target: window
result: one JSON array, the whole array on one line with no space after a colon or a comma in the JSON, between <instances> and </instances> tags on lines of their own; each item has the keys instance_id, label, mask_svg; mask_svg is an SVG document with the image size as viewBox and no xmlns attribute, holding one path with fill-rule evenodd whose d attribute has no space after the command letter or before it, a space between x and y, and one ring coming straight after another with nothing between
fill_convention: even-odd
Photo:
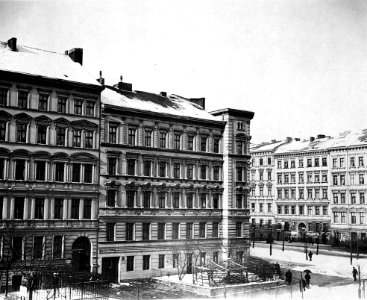
<instances>
[{"instance_id":1,"label":"window","mask_svg":"<svg viewBox=\"0 0 367 300\"><path fill-rule=\"evenodd\" d=\"M146 208L150 208L150 204L151 192L149 191L144 191L143 194L143 207Z\"/></svg>"},{"instance_id":2,"label":"window","mask_svg":"<svg viewBox=\"0 0 367 300\"><path fill-rule=\"evenodd\" d=\"M341 212L341 223L345 223L345 212Z\"/></svg>"},{"instance_id":3,"label":"window","mask_svg":"<svg viewBox=\"0 0 367 300\"><path fill-rule=\"evenodd\" d=\"M345 175L340 175L340 185L345 185Z\"/></svg>"},{"instance_id":4,"label":"window","mask_svg":"<svg viewBox=\"0 0 367 300\"><path fill-rule=\"evenodd\" d=\"M299 168L303 168L304 167L304 163L302 158L300 158L299 161Z\"/></svg>"},{"instance_id":5,"label":"window","mask_svg":"<svg viewBox=\"0 0 367 300\"><path fill-rule=\"evenodd\" d=\"M186 194L186 204L187 208L193 208L193 193L190 193Z\"/></svg>"},{"instance_id":6,"label":"window","mask_svg":"<svg viewBox=\"0 0 367 300\"><path fill-rule=\"evenodd\" d=\"M288 161L284 161L284 168L288 168Z\"/></svg>"},{"instance_id":7,"label":"window","mask_svg":"<svg viewBox=\"0 0 367 300\"><path fill-rule=\"evenodd\" d=\"M355 174L350 174L350 184L353 185L355 184Z\"/></svg>"},{"instance_id":8,"label":"window","mask_svg":"<svg viewBox=\"0 0 367 300\"><path fill-rule=\"evenodd\" d=\"M236 222L236 237L241 237L242 235L242 222Z\"/></svg>"},{"instance_id":9,"label":"window","mask_svg":"<svg viewBox=\"0 0 367 300\"><path fill-rule=\"evenodd\" d=\"M312 189L307 189L308 195L308 199L312 199Z\"/></svg>"},{"instance_id":10,"label":"window","mask_svg":"<svg viewBox=\"0 0 367 300\"><path fill-rule=\"evenodd\" d=\"M73 133L73 147L81 147L81 130L74 130Z\"/></svg>"},{"instance_id":11,"label":"window","mask_svg":"<svg viewBox=\"0 0 367 300\"><path fill-rule=\"evenodd\" d=\"M295 168L295 161L293 160L291 160L291 168Z\"/></svg>"},{"instance_id":12,"label":"window","mask_svg":"<svg viewBox=\"0 0 367 300\"><path fill-rule=\"evenodd\" d=\"M135 175L135 159L127 159L127 175Z\"/></svg>"},{"instance_id":13,"label":"window","mask_svg":"<svg viewBox=\"0 0 367 300\"><path fill-rule=\"evenodd\" d=\"M270 171L268 171L267 174L267 179L270 180L271 180L272 176L271 177L272 172Z\"/></svg>"},{"instance_id":14,"label":"window","mask_svg":"<svg viewBox=\"0 0 367 300\"><path fill-rule=\"evenodd\" d=\"M289 182L289 175L288 174L284 174L284 183L288 184Z\"/></svg>"},{"instance_id":15,"label":"window","mask_svg":"<svg viewBox=\"0 0 367 300\"><path fill-rule=\"evenodd\" d=\"M80 177L81 173L81 164L79 163L73 163L72 166L72 182L79 182L81 181Z\"/></svg>"},{"instance_id":16,"label":"window","mask_svg":"<svg viewBox=\"0 0 367 300\"><path fill-rule=\"evenodd\" d=\"M143 223L142 226L142 239L145 240L149 240L150 238L150 223Z\"/></svg>"},{"instance_id":17,"label":"window","mask_svg":"<svg viewBox=\"0 0 367 300\"><path fill-rule=\"evenodd\" d=\"M34 214L35 219L43 219L44 215L44 207L45 199L43 198L36 198L35 201L35 216Z\"/></svg>"},{"instance_id":18,"label":"window","mask_svg":"<svg viewBox=\"0 0 367 300\"><path fill-rule=\"evenodd\" d=\"M299 199L304 199L304 189L303 188L299 188Z\"/></svg>"},{"instance_id":19,"label":"window","mask_svg":"<svg viewBox=\"0 0 367 300\"><path fill-rule=\"evenodd\" d=\"M53 258L55 259L64 257L63 256L63 236L59 235L57 235L53 237Z\"/></svg>"},{"instance_id":20,"label":"window","mask_svg":"<svg viewBox=\"0 0 367 300\"><path fill-rule=\"evenodd\" d=\"M29 93L26 91L18 91L18 107L21 108L25 109L27 108L28 96Z\"/></svg>"},{"instance_id":21,"label":"window","mask_svg":"<svg viewBox=\"0 0 367 300\"><path fill-rule=\"evenodd\" d=\"M319 174L315 174L315 181L316 183L320 182L320 175Z\"/></svg>"},{"instance_id":22,"label":"window","mask_svg":"<svg viewBox=\"0 0 367 300\"><path fill-rule=\"evenodd\" d=\"M36 180L44 181L45 180L46 162L44 161L37 161L35 162L36 170Z\"/></svg>"},{"instance_id":23,"label":"window","mask_svg":"<svg viewBox=\"0 0 367 300\"><path fill-rule=\"evenodd\" d=\"M319 158L315 158L314 161L315 167L318 167L319 165Z\"/></svg>"},{"instance_id":24,"label":"window","mask_svg":"<svg viewBox=\"0 0 367 300\"><path fill-rule=\"evenodd\" d=\"M337 175L333 175L333 185L338 185L338 176Z\"/></svg>"},{"instance_id":25,"label":"window","mask_svg":"<svg viewBox=\"0 0 367 300\"><path fill-rule=\"evenodd\" d=\"M2 88L0 88L0 105L2 106L6 106L7 104L7 97L8 89Z\"/></svg>"},{"instance_id":26,"label":"window","mask_svg":"<svg viewBox=\"0 0 367 300\"><path fill-rule=\"evenodd\" d=\"M160 254L159 257L158 268L161 269L165 267L165 256L164 254Z\"/></svg>"},{"instance_id":27,"label":"window","mask_svg":"<svg viewBox=\"0 0 367 300\"><path fill-rule=\"evenodd\" d=\"M357 213L353 212L351 214L351 222L352 224L356 224L356 214Z\"/></svg>"},{"instance_id":28,"label":"window","mask_svg":"<svg viewBox=\"0 0 367 300\"><path fill-rule=\"evenodd\" d=\"M181 178L180 177L180 163L174 163L173 168L173 175L175 179Z\"/></svg>"},{"instance_id":29,"label":"window","mask_svg":"<svg viewBox=\"0 0 367 300\"><path fill-rule=\"evenodd\" d=\"M315 206L315 215L320 215L320 207L319 206Z\"/></svg>"},{"instance_id":30,"label":"window","mask_svg":"<svg viewBox=\"0 0 367 300\"><path fill-rule=\"evenodd\" d=\"M159 204L159 208L165 208L166 194L165 192L159 192L158 197Z\"/></svg>"},{"instance_id":31,"label":"window","mask_svg":"<svg viewBox=\"0 0 367 300\"><path fill-rule=\"evenodd\" d=\"M27 139L27 124L23 123L18 123L17 126L17 142L24 143L26 143Z\"/></svg>"},{"instance_id":32,"label":"window","mask_svg":"<svg viewBox=\"0 0 367 300\"><path fill-rule=\"evenodd\" d=\"M56 140L57 146L65 146L66 136L66 132L65 128L61 127L57 127L56 130Z\"/></svg>"},{"instance_id":33,"label":"window","mask_svg":"<svg viewBox=\"0 0 367 300\"><path fill-rule=\"evenodd\" d=\"M214 209L218 209L219 207L219 195L218 193L214 193L213 196L213 207Z\"/></svg>"},{"instance_id":34,"label":"window","mask_svg":"<svg viewBox=\"0 0 367 300\"><path fill-rule=\"evenodd\" d=\"M42 236L35 236L33 242L33 249L34 259L41 259L43 258L44 244L44 237Z\"/></svg>"},{"instance_id":35,"label":"window","mask_svg":"<svg viewBox=\"0 0 367 300\"><path fill-rule=\"evenodd\" d=\"M272 187L270 186L268 186L268 196L271 196L272 194Z\"/></svg>"},{"instance_id":36,"label":"window","mask_svg":"<svg viewBox=\"0 0 367 300\"><path fill-rule=\"evenodd\" d=\"M344 158L340 158L339 160L339 164L340 168L344 168Z\"/></svg>"},{"instance_id":37,"label":"window","mask_svg":"<svg viewBox=\"0 0 367 300\"><path fill-rule=\"evenodd\" d=\"M15 198L14 207L14 219L23 219L24 207L24 198L22 197L17 197Z\"/></svg>"},{"instance_id":38,"label":"window","mask_svg":"<svg viewBox=\"0 0 367 300\"><path fill-rule=\"evenodd\" d=\"M281 163L282 163L279 159L277 162L278 169L281 169L282 168Z\"/></svg>"},{"instance_id":39,"label":"window","mask_svg":"<svg viewBox=\"0 0 367 300\"><path fill-rule=\"evenodd\" d=\"M336 193L334 193L333 196L333 202L334 204L338 204L339 200L339 195Z\"/></svg>"},{"instance_id":40,"label":"window","mask_svg":"<svg viewBox=\"0 0 367 300\"><path fill-rule=\"evenodd\" d=\"M15 162L15 180L24 180L25 178L25 167L26 161L22 159L17 159Z\"/></svg>"},{"instance_id":41,"label":"window","mask_svg":"<svg viewBox=\"0 0 367 300\"><path fill-rule=\"evenodd\" d=\"M219 236L219 223L217 222L213 222L212 231L212 237L214 238L218 238Z\"/></svg>"},{"instance_id":42,"label":"window","mask_svg":"<svg viewBox=\"0 0 367 300\"><path fill-rule=\"evenodd\" d=\"M213 152L215 153L219 153L219 145L220 139L218 138L214 138L213 142L214 142L213 148Z\"/></svg>"},{"instance_id":43,"label":"window","mask_svg":"<svg viewBox=\"0 0 367 300\"><path fill-rule=\"evenodd\" d=\"M312 206L308 206L308 215L312 215L312 210L313 212Z\"/></svg>"},{"instance_id":44,"label":"window","mask_svg":"<svg viewBox=\"0 0 367 300\"><path fill-rule=\"evenodd\" d=\"M364 165L364 161L363 157L359 157L358 160L359 158L359 167L365 166Z\"/></svg>"},{"instance_id":45,"label":"window","mask_svg":"<svg viewBox=\"0 0 367 300\"><path fill-rule=\"evenodd\" d=\"M173 192L172 196L173 200L173 208L179 208L179 204L180 194L179 192Z\"/></svg>"},{"instance_id":46,"label":"window","mask_svg":"<svg viewBox=\"0 0 367 300\"><path fill-rule=\"evenodd\" d=\"M143 270L149 270L150 268L150 255L143 255Z\"/></svg>"},{"instance_id":47,"label":"window","mask_svg":"<svg viewBox=\"0 0 367 300\"><path fill-rule=\"evenodd\" d=\"M74 103L74 114L81 115L82 115L82 111L83 101L81 100L75 100Z\"/></svg>"},{"instance_id":48,"label":"window","mask_svg":"<svg viewBox=\"0 0 367 300\"><path fill-rule=\"evenodd\" d=\"M299 215L304 215L304 207L305 206L301 205L299 207Z\"/></svg>"},{"instance_id":49,"label":"window","mask_svg":"<svg viewBox=\"0 0 367 300\"><path fill-rule=\"evenodd\" d=\"M23 237L19 236L13 236L12 239L12 260L15 261L22 259L23 255Z\"/></svg>"},{"instance_id":50,"label":"window","mask_svg":"<svg viewBox=\"0 0 367 300\"><path fill-rule=\"evenodd\" d=\"M267 208L269 214L270 213L272 212L272 204L270 203L268 203L267 207L268 205L268 210Z\"/></svg>"},{"instance_id":51,"label":"window","mask_svg":"<svg viewBox=\"0 0 367 300\"><path fill-rule=\"evenodd\" d=\"M144 176L151 176L151 168L152 162L147 160L143 162L144 166Z\"/></svg>"},{"instance_id":52,"label":"window","mask_svg":"<svg viewBox=\"0 0 367 300\"><path fill-rule=\"evenodd\" d=\"M365 213L364 212L360 212L359 214L360 218L360 224L364 224Z\"/></svg>"},{"instance_id":53,"label":"window","mask_svg":"<svg viewBox=\"0 0 367 300\"><path fill-rule=\"evenodd\" d=\"M125 233L126 239L126 240L130 241L128 240L133 240L134 236L134 224L132 223L126 223Z\"/></svg>"},{"instance_id":54,"label":"window","mask_svg":"<svg viewBox=\"0 0 367 300\"><path fill-rule=\"evenodd\" d=\"M201 193L200 196L200 208L206 208L206 202L207 194L205 193Z\"/></svg>"},{"instance_id":55,"label":"window","mask_svg":"<svg viewBox=\"0 0 367 300\"><path fill-rule=\"evenodd\" d=\"M359 195L360 204L365 204L365 196L364 192L360 192Z\"/></svg>"},{"instance_id":56,"label":"window","mask_svg":"<svg viewBox=\"0 0 367 300\"><path fill-rule=\"evenodd\" d=\"M160 131L160 142L159 147L162 148L166 148L166 144L167 134L165 131Z\"/></svg>"},{"instance_id":57,"label":"window","mask_svg":"<svg viewBox=\"0 0 367 300\"><path fill-rule=\"evenodd\" d=\"M193 179L193 171L194 165L192 164L188 164L187 167L187 179Z\"/></svg>"},{"instance_id":58,"label":"window","mask_svg":"<svg viewBox=\"0 0 367 300\"><path fill-rule=\"evenodd\" d=\"M48 109L48 95L42 94L40 94L39 97L38 110L41 111L47 111Z\"/></svg>"},{"instance_id":59,"label":"window","mask_svg":"<svg viewBox=\"0 0 367 300\"><path fill-rule=\"evenodd\" d=\"M152 145L152 131L150 130L145 130L145 146L147 147L151 147Z\"/></svg>"},{"instance_id":60,"label":"window","mask_svg":"<svg viewBox=\"0 0 367 300\"><path fill-rule=\"evenodd\" d=\"M181 142L181 134L179 133L175 133L174 136L174 149L179 150L180 150L181 146L180 140Z\"/></svg>"},{"instance_id":61,"label":"window","mask_svg":"<svg viewBox=\"0 0 367 300\"><path fill-rule=\"evenodd\" d=\"M207 179L206 178L206 176L207 166L205 165L201 165L200 168L200 176L201 174L200 178L203 180Z\"/></svg>"},{"instance_id":62,"label":"window","mask_svg":"<svg viewBox=\"0 0 367 300\"><path fill-rule=\"evenodd\" d=\"M334 212L333 215L333 221L334 223L338 223L338 219L339 213L338 212Z\"/></svg>"},{"instance_id":63,"label":"window","mask_svg":"<svg viewBox=\"0 0 367 300\"><path fill-rule=\"evenodd\" d=\"M106 241L115 241L115 223L106 223Z\"/></svg>"},{"instance_id":64,"label":"window","mask_svg":"<svg viewBox=\"0 0 367 300\"><path fill-rule=\"evenodd\" d=\"M205 252L201 252L200 255L200 265L202 266L206 264L206 254Z\"/></svg>"},{"instance_id":65,"label":"window","mask_svg":"<svg viewBox=\"0 0 367 300\"><path fill-rule=\"evenodd\" d=\"M286 205L284 207L284 214L289 214L289 207L290 206Z\"/></svg>"},{"instance_id":66,"label":"window","mask_svg":"<svg viewBox=\"0 0 367 300\"><path fill-rule=\"evenodd\" d=\"M242 194L236 194L236 204L237 208L242 208Z\"/></svg>"},{"instance_id":67,"label":"window","mask_svg":"<svg viewBox=\"0 0 367 300\"><path fill-rule=\"evenodd\" d=\"M307 159L307 167L312 167L312 159Z\"/></svg>"},{"instance_id":68,"label":"window","mask_svg":"<svg viewBox=\"0 0 367 300\"><path fill-rule=\"evenodd\" d=\"M136 145L136 129L134 128L129 128L128 131L128 144L134 146Z\"/></svg>"},{"instance_id":69,"label":"window","mask_svg":"<svg viewBox=\"0 0 367 300\"><path fill-rule=\"evenodd\" d=\"M83 215L83 219L91 219L91 206L92 200L90 199L84 199Z\"/></svg>"},{"instance_id":70,"label":"window","mask_svg":"<svg viewBox=\"0 0 367 300\"><path fill-rule=\"evenodd\" d=\"M219 173L220 169L219 166L214 166L213 169L213 180L219 180Z\"/></svg>"},{"instance_id":71,"label":"window","mask_svg":"<svg viewBox=\"0 0 367 300\"><path fill-rule=\"evenodd\" d=\"M159 162L159 177L166 177L166 162L161 162L163 161Z\"/></svg>"},{"instance_id":72,"label":"window","mask_svg":"<svg viewBox=\"0 0 367 300\"><path fill-rule=\"evenodd\" d=\"M307 183L312 183L312 173L307 173Z\"/></svg>"},{"instance_id":73,"label":"window","mask_svg":"<svg viewBox=\"0 0 367 300\"><path fill-rule=\"evenodd\" d=\"M356 204L356 193L351 193L351 204Z\"/></svg>"},{"instance_id":74,"label":"window","mask_svg":"<svg viewBox=\"0 0 367 300\"><path fill-rule=\"evenodd\" d=\"M134 271L134 256L127 256L126 270L127 272L132 271Z\"/></svg>"},{"instance_id":75,"label":"window","mask_svg":"<svg viewBox=\"0 0 367 300\"><path fill-rule=\"evenodd\" d=\"M315 199L319 199L320 197L320 189L319 188L315 188Z\"/></svg>"},{"instance_id":76,"label":"window","mask_svg":"<svg viewBox=\"0 0 367 300\"><path fill-rule=\"evenodd\" d=\"M328 179L327 181L327 174L322 174L322 181L323 183L327 183Z\"/></svg>"},{"instance_id":77,"label":"window","mask_svg":"<svg viewBox=\"0 0 367 300\"><path fill-rule=\"evenodd\" d=\"M268 161L268 165L271 165L272 164L272 160L269 156Z\"/></svg>"},{"instance_id":78,"label":"window","mask_svg":"<svg viewBox=\"0 0 367 300\"><path fill-rule=\"evenodd\" d=\"M6 139L6 130L7 122L2 120L0 120L0 141L5 141Z\"/></svg>"},{"instance_id":79,"label":"window","mask_svg":"<svg viewBox=\"0 0 367 300\"><path fill-rule=\"evenodd\" d=\"M322 199L327 199L328 198L327 193L327 189L322 189Z\"/></svg>"},{"instance_id":80,"label":"window","mask_svg":"<svg viewBox=\"0 0 367 300\"><path fill-rule=\"evenodd\" d=\"M333 161L333 168L337 168L337 158L333 158L332 163Z\"/></svg>"},{"instance_id":81,"label":"window","mask_svg":"<svg viewBox=\"0 0 367 300\"><path fill-rule=\"evenodd\" d=\"M350 166L351 168L355 167L355 157L350 157Z\"/></svg>"},{"instance_id":82,"label":"window","mask_svg":"<svg viewBox=\"0 0 367 300\"><path fill-rule=\"evenodd\" d=\"M60 113L65 114L66 112L66 108L67 98L63 97L59 97L58 100L57 112Z\"/></svg>"},{"instance_id":83,"label":"window","mask_svg":"<svg viewBox=\"0 0 367 300\"><path fill-rule=\"evenodd\" d=\"M284 189L284 198L287 199L289 198L289 190L288 189Z\"/></svg>"},{"instance_id":84,"label":"window","mask_svg":"<svg viewBox=\"0 0 367 300\"><path fill-rule=\"evenodd\" d=\"M327 206L323 206L323 214L324 216L328 215L327 210Z\"/></svg>"},{"instance_id":85,"label":"window","mask_svg":"<svg viewBox=\"0 0 367 300\"><path fill-rule=\"evenodd\" d=\"M207 137L205 136L201 136L200 145L201 145L200 148L201 151L206 152L207 150Z\"/></svg>"},{"instance_id":86,"label":"window","mask_svg":"<svg viewBox=\"0 0 367 300\"><path fill-rule=\"evenodd\" d=\"M299 183L304 183L304 174L303 173L299 173Z\"/></svg>"},{"instance_id":87,"label":"window","mask_svg":"<svg viewBox=\"0 0 367 300\"><path fill-rule=\"evenodd\" d=\"M117 191L112 189L108 189L107 191L106 198L106 203L107 201L106 205L109 206L114 207L116 202L116 197Z\"/></svg>"},{"instance_id":88,"label":"window","mask_svg":"<svg viewBox=\"0 0 367 300\"><path fill-rule=\"evenodd\" d=\"M94 109L95 105L94 102L90 101L86 101L86 115L88 116L92 116L93 118L94 114Z\"/></svg>"},{"instance_id":89,"label":"window","mask_svg":"<svg viewBox=\"0 0 367 300\"><path fill-rule=\"evenodd\" d=\"M64 170L65 166L64 162L55 162L55 181L63 182L64 180Z\"/></svg>"},{"instance_id":90,"label":"window","mask_svg":"<svg viewBox=\"0 0 367 300\"><path fill-rule=\"evenodd\" d=\"M85 140L84 147L87 148L92 149L93 147L93 131L85 130Z\"/></svg>"},{"instance_id":91,"label":"window","mask_svg":"<svg viewBox=\"0 0 367 300\"><path fill-rule=\"evenodd\" d=\"M277 195L278 199L281 199L282 197L282 189L277 189Z\"/></svg>"},{"instance_id":92,"label":"window","mask_svg":"<svg viewBox=\"0 0 367 300\"><path fill-rule=\"evenodd\" d=\"M340 194L341 198L341 204L345 204L345 193L342 193Z\"/></svg>"},{"instance_id":93,"label":"window","mask_svg":"<svg viewBox=\"0 0 367 300\"><path fill-rule=\"evenodd\" d=\"M186 223L186 239L192 239L192 235L193 223Z\"/></svg>"},{"instance_id":94,"label":"window","mask_svg":"<svg viewBox=\"0 0 367 300\"><path fill-rule=\"evenodd\" d=\"M359 174L359 184L364 184L364 174Z\"/></svg>"},{"instance_id":95,"label":"window","mask_svg":"<svg viewBox=\"0 0 367 300\"><path fill-rule=\"evenodd\" d=\"M277 180L278 184L282 184L282 174L278 174L277 176Z\"/></svg>"},{"instance_id":96,"label":"window","mask_svg":"<svg viewBox=\"0 0 367 300\"><path fill-rule=\"evenodd\" d=\"M62 219L63 215L63 199L61 198L55 198L54 209L54 219Z\"/></svg>"},{"instance_id":97,"label":"window","mask_svg":"<svg viewBox=\"0 0 367 300\"><path fill-rule=\"evenodd\" d=\"M218 263L219 262L218 257L219 257L219 253L220 252L217 251L213 252L213 261L214 263Z\"/></svg>"},{"instance_id":98,"label":"window","mask_svg":"<svg viewBox=\"0 0 367 300\"><path fill-rule=\"evenodd\" d=\"M295 189L291 189L291 199L295 199L296 197L296 190Z\"/></svg>"},{"instance_id":99,"label":"window","mask_svg":"<svg viewBox=\"0 0 367 300\"><path fill-rule=\"evenodd\" d=\"M179 239L179 223L172 223L172 239Z\"/></svg>"},{"instance_id":100,"label":"window","mask_svg":"<svg viewBox=\"0 0 367 300\"><path fill-rule=\"evenodd\" d=\"M322 166L327 166L327 159L328 158L324 157L322 159Z\"/></svg>"},{"instance_id":101,"label":"window","mask_svg":"<svg viewBox=\"0 0 367 300\"><path fill-rule=\"evenodd\" d=\"M116 144L117 142L117 125L111 124L110 122L109 127L109 143L111 143Z\"/></svg>"},{"instance_id":102,"label":"window","mask_svg":"<svg viewBox=\"0 0 367 300\"><path fill-rule=\"evenodd\" d=\"M128 208L132 208L134 207L135 197L135 191L127 191L126 193L127 203L126 203Z\"/></svg>"},{"instance_id":103,"label":"window","mask_svg":"<svg viewBox=\"0 0 367 300\"><path fill-rule=\"evenodd\" d=\"M165 223L158 223L158 240L164 240L165 238Z\"/></svg>"},{"instance_id":104,"label":"window","mask_svg":"<svg viewBox=\"0 0 367 300\"><path fill-rule=\"evenodd\" d=\"M236 153L239 154L243 154L243 143L240 141L236 141Z\"/></svg>"},{"instance_id":105,"label":"window","mask_svg":"<svg viewBox=\"0 0 367 300\"><path fill-rule=\"evenodd\" d=\"M177 268L178 266L179 258L179 254L173 254L173 268Z\"/></svg>"},{"instance_id":106,"label":"window","mask_svg":"<svg viewBox=\"0 0 367 300\"><path fill-rule=\"evenodd\" d=\"M192 135L188 135L187 142L187 147L188 149L186 150L192 151L194 150L194 146L193 148L194 142L194 136Z\"/></svg>"},{"instance_id":107,"label":"window","mask_svg":"<svg viewBox=\"0 0 367 300\"><path fill-rule=\"evenodd\" d=\"M117 159L115 158L110 157L109 159L108 157L108 175L116 175L116 171Z\"/></svg>"},{"instance_id":108,"label":"window","mask_svg":"<svg viewBox=\"0 0 367 300\"><path fill-rule=\"evenodd\" d=\"M92 183L93 181L93 165L91 164L85 164L84 167L84 182L87 183Z\"/></svg>"},{"instance_id":109,"label":"window","mask_svg":"<svg viewBox=\"0 0 367 300\"><path fill-rule=\"evenodd\" d=\"M71 215L71 219L79 219L80 200L81 199L72 199Z\"/></svg>"}]
</instances>

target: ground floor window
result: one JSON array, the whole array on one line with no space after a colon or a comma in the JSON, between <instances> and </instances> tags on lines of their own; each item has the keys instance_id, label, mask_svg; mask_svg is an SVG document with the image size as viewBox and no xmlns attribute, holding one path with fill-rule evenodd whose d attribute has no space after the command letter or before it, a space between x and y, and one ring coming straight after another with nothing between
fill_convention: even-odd
<instances>
[{"instance_id":1,"label":"ground floor window","mask_svg":"<svg viewBox=\"0 0 367 300\"><path fill-rule=\"evenodd\" d=\"M128 273L130 271L134 271L134 256L127 256L127 269Z\"/></svg>"},{"instance_id":2,"label":"ground floor window","mask_svg":"<svg viewBox=\"0 0 367 300\"><path fill-rule=\"evenodd\" d=\"M144 255L143 258L143 270L149 270L150 268L150 255Z\"/></svg>"}]
</instances>

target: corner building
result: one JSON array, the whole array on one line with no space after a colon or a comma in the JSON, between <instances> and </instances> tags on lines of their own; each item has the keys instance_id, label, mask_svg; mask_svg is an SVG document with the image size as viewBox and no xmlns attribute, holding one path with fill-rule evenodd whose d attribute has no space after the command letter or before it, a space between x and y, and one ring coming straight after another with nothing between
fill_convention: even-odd
<instances>
[{"instance_id":1,"label":"corner building","mask_svg":"<svg viewBox=\"0 0 367 300\"><path fill-rule=\"evenodd\" d=\"M191 272L194 264L205 264L210 260L220 263L223 255L228 255L228 246L237 247L235 252L242 256L247 248L249 215L246 200L247 185L244 179L238 183L233 180L233 168L235 164L243 171L243 178L247 177L248 144L250 123L253 113L241 111L223 110L210 114L204 110L205 99L189 99L176 95L156 94L132 90L131 84L120 82L114 86L107 86L102 95L103 109L101 139L101 197L99 214L100 219L99 259L102 274L107 274L113 282L125 279L149 277L177 273L177 264L179 256L188 255L187 272ZM196 259L184 249L195 249L195 244L200 251L200 257ZM234 130L238 120L246 130ZM241 147L241 151L237 154L236 149Z\"/></svg>"},{"instance_id":2,"label":"corner building","mask_svg":"<svg viewBox=\"0 0 367 300\"><path fill-rule=\"evenodd\" d=\"M82 69L83 49L74 49L63 54L17 45L15 37L7 42L0 42L0 184L1 252L3 259L11 259L15 262L23 260L25 256L35 259L53 259L55 265L69 262L76 271L97 271L97 234L99 163L99 142L100 94L103 88L98 82ZM14 290L18 289L22 279L21 275L14 270L9 277ZM12 248L12 258L5 258L6 250ZM6 237L10 237L10 246L5 241Z\"/></svg>"}]
</instances>

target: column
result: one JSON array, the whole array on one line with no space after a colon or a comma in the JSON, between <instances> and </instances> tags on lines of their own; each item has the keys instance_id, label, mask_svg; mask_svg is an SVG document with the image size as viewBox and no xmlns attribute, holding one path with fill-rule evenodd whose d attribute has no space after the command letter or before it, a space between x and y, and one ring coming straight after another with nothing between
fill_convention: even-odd
<instances>
[{"instance_id":1,"label":"column","mask_svg":"<svg viewBox=\"0 0 367 300\"><path fill-rule=\"evenodd\" d=\"M50 199L46 198L45 197L44 208L44 220L48 220L50 217L49 218L50 214L49 210L50 206L50 202L49 204Z\"/></svg>"},{"instance_id":2,"label":"column","mask_svg":"<svg viewBox=\"0 0 367 300\"><path fill-rule=\"evenodd\" d=\"M4 197L3 200L3 207L1 208L2 210L2 218L4 219L8 219L9 215L8 217L8 197Z\"/></svg>"},{"instance_id":3,"label":"column","mask_svg":"<svg viewBox=\"0 0 367 300\"><path fill-rule=\"evenodd\" d=\"M35 199L33 196L31 199L30 210L31 208L30 213L30 219L34 220L35 214ZM25 200L26 202L26 199Z\"/></svg>"},{"instance_id":4,"label":"column","mask_svg":"<svg viewBox=\"0 0 367 300\"><path fill-rule=\"evenodd\" d=\"M181 193L180 206L178 207L182 208L186 208L186 196L185 198L186 194L185 191L187 190L183 189Z\"/></svg>"},{"instance_id":5,"label":"column","mask_svg":"<svg viewBox=\"0 0 367 300\"><path fill-rule=\"evenodd\" d=\"M15 199L16 198L12 197L10 199L10 219L14 219L14 211L15 203Z\"/></svg>"},{"instance_id":6,"label":"column","mask_svg":"<svg viewBox=\"0 0 367 300\"><path fill-rule=\"evenodd\" d=\"M54 218L55 204L55 199L53 198L48 200L50 201L50 210L49 219L53 219Z\"/></svg>"},{"instance_id":7,"label":"column","mask_svg":"<svg viewBox=\"0 0 367 300\"><path fill-rule=\"evenodd\" d=\"M29 200L30 200L29 198L25 198L24 201L24 210L23 219L31 219L30 206Z\"/></svg>"},{"instance_id":8,"label":"column","mask_svg":"<svg viewBox=\"0 0 367 300\"><path fill-rule=\"evenodd\" d=\"M97 212L98 214L98 207L97 203L98 204L96 199L93 199L91 203L91 216L92 220L96 220L98 215Z\"/></svg>"},{"instance_id":9,"label":"column","mask_svg":"<svg viewBox=\"0 0 367 300\"><path fill-rule=\"evenodd\" d=\"M143 139L143 125L141 121L139 124L139 126L137 131L138 137L138 145L140 146L144 146Z\"/></svg>"},{"instance_id":10,"label":"column","mask_svg":"<svg viewBox=\"0 0 367 300\"><path fill-rule=\"evenodd\" d=\"M141 206L142 201L141 196L142 198L142 191L141 187L138 187L136 194L136 207L141 207L142 205Z\"/></svg>"},{"instance_id":11,"label":"column","mask_svg":"<svg viewBox=\"0 0 367 300\"><path fill-rule=\"evenodd\" d=\"M63 204L63 220L69 219L68 218L68 200L65 198L64 197Z\"/></svg>"},{"instance_id":12,"label":"column","mask_svg":"<svg viewBox=\"0 0 367 300\"><path fill-rule=\"evenodd\" d=\"M84 199L80 199L79 204L79 220L82 220L84 217Z\"/></svg>"},{"instance_id":13,"label":"column","mask_svg":"<svg viewBox=\"0 0 367 300\"><path fill-rule=\"evenodd\" d=\"M167 194L167 208L172 208L173 204L172 206L172 190L173 189L169 188Z\"/></svg>"},{"instance_id":14,"label":"column","mask_svg":"<svg viewBox=\"0 0 367 300\"><path fill-rule=\"evenodd\" d=\"M154 188L152 194L152 206L153 208L157 208L158 204L157 206L157 188Z\"/></svg>"},{"instance_id":15,"label":"column","mask_svg":"<svg viewBox=\"0 0 367 300\"><path fill-rule=\"evenodd\" d=\"M120 207L126 208L126 189L124 188L122 188L121 194L121 198Z\"/></svg>"}]
</instances>

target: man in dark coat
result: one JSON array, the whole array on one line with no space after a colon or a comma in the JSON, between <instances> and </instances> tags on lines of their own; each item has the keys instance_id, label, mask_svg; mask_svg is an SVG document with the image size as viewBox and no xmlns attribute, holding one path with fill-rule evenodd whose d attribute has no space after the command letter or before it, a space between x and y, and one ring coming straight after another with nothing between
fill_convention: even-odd
<instances>
[{"instance_id":1,"label":"man in dark coat","mask_svg":"<svg viewBox=\"0 0 367 300\"><path fill-rule=\"evenodd\" d=\"M358 281L357 280L358 271L354 268L356 267L353 267L353 271L352 272L354 280L354 281Z\"/></svg>"},{"instance_id":2,"label":"man in dark coat","mask_svg":"<svg viewBox=\"0 0 367 300\"><path fill-rule=\"evenodd\" d=\"M310 284L310 280L311 278L309 272L307 272L305 276L306 285L308 288Z\"/></svg>"},{"instance_id":3,"label":"man in dark coat","mask_svg":"<svg viewBox=\"0 0 367 300\"><path fill-rule=\"evenodd\" d=\"M312 258L313 254L311 250L310 250L308 254L310 261L312 261Z\"/></svg>"},{"instance_id":4,"label":"man in dark coat","mask_svg":"<svg viewBox=\"0 0 367 300\"><path fill-rule=\"evenodd\" d=\"M290 270L288 270L285 274L286 279L286 283L289 285L293 284L292 283L292 274Z\"/></svg>"}]
</instances>

